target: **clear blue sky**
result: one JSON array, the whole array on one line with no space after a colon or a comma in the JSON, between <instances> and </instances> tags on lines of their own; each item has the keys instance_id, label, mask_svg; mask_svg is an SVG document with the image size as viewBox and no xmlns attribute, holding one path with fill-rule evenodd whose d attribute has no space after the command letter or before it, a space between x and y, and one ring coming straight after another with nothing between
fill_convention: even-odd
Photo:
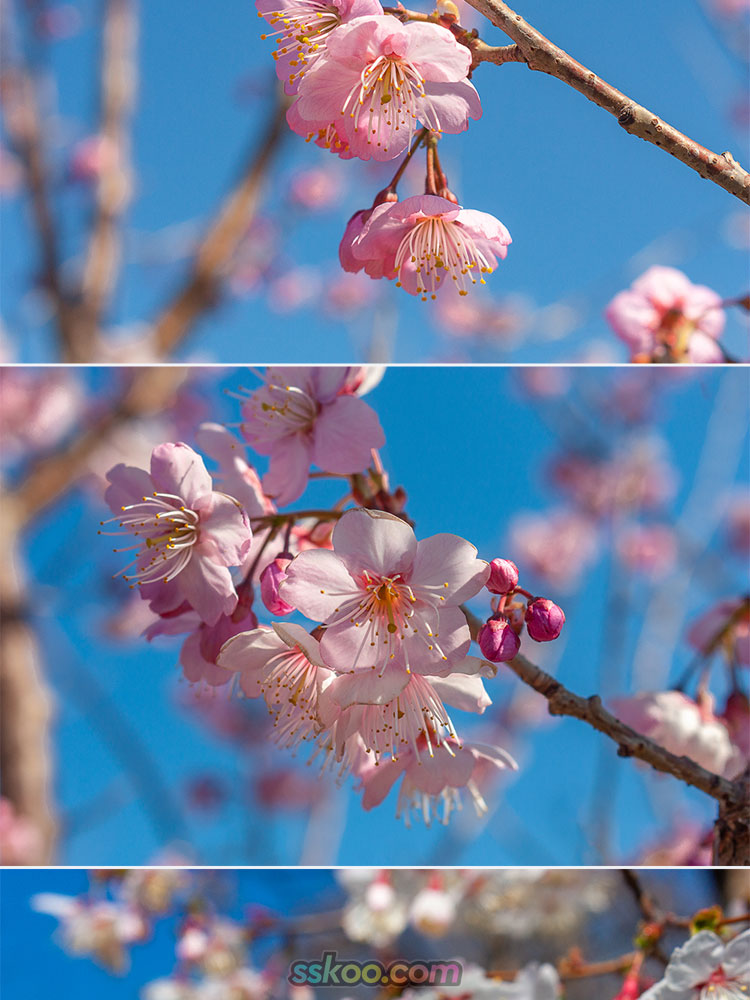
<instances>
[{"instance_id":1,"label":"clear blue sky","mask_svg":"<svg viewBox=\"0 0 750 1000\"><path fill-rule=\"evenodd\" d=\"M475 75L485 114L465 135L445 138L441 155L464 204L497 215L515 239L507 260L491 280L488 297L521 296L535 307L563 303L580 314L569 335L557 340L549 312L519 345L504 351L447 338L437 319L438 306L414 301L391 285L379 287L379 355L397 361L452 359L539 361L577 360L604 346L615 359L626 360L626 352L607 331L600 313L611 297L651 263L674 264L727 297L739 294L747 283L746 251L728 245L727 226L748 214L739 201L651 145L626 135L611 116L556 80L514 64L500 68L484 65ZM229 0L219 5L189 0L179 4L141 4L140 83L134 134L137 197L127 217L126 272L110 317L116 327L148 321L179 281L185 262L167 264L154 258L154 237L185 221L200 229L236 176L266 112L262 98L249 96L248 80L265 87L272 60L251 0ZM696 0L631 0L625 20L614 6L590 0L530 0L519 7L529 20L598 74L710 149L732 151L742 163L750 159L739 106L747 83L744 64L724 46ZM263 294L227 301L203 322L182 350L182 355L226 362L339 361L363 360L373 341L372 312L351 324L329 318L316 306L289 313L275 311ZM334 208L299 220L283 203L290 176L303 165L331 165L333 157L291 135L265 195L264 209L283 230L282 261L319 268L326 282L337 276L336 248L347 217L369 203L392 169L374 170L357 162L340 164L340 195ZM60 177L72 142L93 131L98 2L81 0L82 32L51 47L50 62L58 75L61 118L53 161ZM52 347L36 299L20 296L35 263L25 228L26 207L11 199L1 217L5 246L2 269L3 318L20 360L49 361ZM82 189L62 184L58 199L65 222L65 258L74 269L87 202ZM747 356L747 323L733 315L725 338L728 350ZM491 43L504 40L488 23L482 33Z\"/></svg>"},{"instance_id":2,"label":"clear blue sky","mask_svg":"<svg viewBox=\"0 0 750 1000\"><path fill-rule=\"evenodd\" d=\"M303 817L294 813L271 817L256 805L229 804L212 820L193 815L178 821L185 782L197 773L216 773L237 792L247 789L249 769L232 746L207 732L178 703L190 694L177 680L177 643L114 642L103 637L103 621L124 595L124 585L108 578L123 564L95 532L104 509L94 493L74 494L37 525L28 543L33 572L38 582L34 607L45 644L49 675L60 696L56 726L57 794L63 814L75 822L60 860L68 864L146 864L165 843L188 842L195 862L213 864L297 864L303 856L311 864L571 864L596 861L583 836L601 738L575 720L555 721L536 732L522 757L522 773L507 786L485 825L477 825L469 805L447 831L417 825L407 833L396 819L393 794L379 809L365 814L349 784L337 793L328 779L317 822L317 850L305 853ZM404 484L419 537L448 530L473 540L483 557L518 556L507 543L508 522L517 510L543 510L555 505L544 468L555 454L560 411L527 401L517 389L518 371L499 368L391 369L368 398L379 413L388 439L383 455L394 484ZM669 517L682 516L685 541L699 533L727 485L747 482L747 372L732 368L655 373L670 384L653 383L657 433L664 437L678 476L678 490ZM569 616L563 648L532 648L565 682L582 693L622 690L623 667L605 658L611 624L605 611L607 560L603 558L575 594L556 594ZM660 827L653 814L655 801L669 814L688 801L706 823L713 811L700 793L681 794L668 778L643 782L633 762L617 760L619 779L615 809L615 843L625 858ZM742 565L726 557L707 565L698 553L676 583L689 582L677 618L677 635L684 631L684 620L718 598L743 591ZM248 371L216 372L201 383L210 418L230 422L237 419L236 404L218 389L254 384ZM690 655L684 644L676 647L657 626L657 665L646 686L658 686L679 675ZM612 379L634 374L631 370L578 369L570 398L584 408L587 395L611 393ZM257 770L290 762L288 753L256 746L247 759ZM517 683L501 674L488 688L499 707ZM636 672L648 662L635 655L637 627L628 629L625 659ZM101 393L111 387L111 374L91 369L85 379ZM316 483L308 495L312 504L334 499L327 484ZM713 435L712 465L700 454L708 433ZM470 735L475 719L455 713L461 730ZM693 492L698 465L702 467L703 499ZM717 405L721 411L721 424L706 424ZM712 528L709 551L723 553ZM615 765L615 748L606 744L605 757ZM132 740L147 754L135 761ZM540 593L541 585L526 573L530 587ZM740 437L729 447L736 427Z\"/></svg>"}]
</instances>

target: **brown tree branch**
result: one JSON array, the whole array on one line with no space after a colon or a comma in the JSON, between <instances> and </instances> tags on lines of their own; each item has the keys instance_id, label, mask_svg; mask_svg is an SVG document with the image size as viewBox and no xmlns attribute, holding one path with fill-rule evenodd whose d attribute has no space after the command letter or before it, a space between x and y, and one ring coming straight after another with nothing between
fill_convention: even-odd
<instances>
[{"instance_id":1,"label":"brown tree branch","mask_svg":"<svg viewBox=\"0 0 750 1000\"><path fill-rule=\"evenodd\" d=\"M604 708L598 695L584 698L567 689L562 683L519 654L505 665L525 683L547 699L549 714L570 716L584 721L614 741L618 746L618 756L635 757L660 772L668 774L702 791L720 803L720 816L728 817L735 832L738 824L743 824L746 832L750 823L750 780L731 781L709 771L686 756L678 756L624 724ZM717 858L719 864L750 864L750 847L745 836L736 843L720 843L721 819L717 831ZM483 623L471 612L463 608L472 636L475 640ZM743 857L741 861L723 860L730 857Z\"/></svg>"},{"instance_id":2,"label":"brown tree branch","mask_svg":"<svg viewBox=\"0 0 750 1000\"><path fill-rule=\"evenodd\" d=\"M471 5L511 38L517 47L516 53L511 46L496 48L479 45L477 59L494 62L524 61L530 69L551 75L572 87L615 117L619 125L629 133L657 146L694 170L702 177L710 180L744 202L750 204L750 174L740 166L729 152L718 154L699 144L600 78L548 39L501 0L467 0Z\"/></svg>"},{"instance_id":3,"label":"brown tree branch","mask_svg":"<svg viewBox=\"0 0 750 1000\"><path fill-rule=\"evenodd\" d=\"M152 335L156 355L167 356L184 337L198 318L215 305L220 288L232 258L256 213L266 173L287 131L285 116L286 102L280 98L266 129L238 184L225 201L198 248L191 272L185 284L155 322Z\"/></svg>"},{"instance_id":4,"label":"brown tree branch","mask_svg":"<svg viewBox=\"0 0 750 1000\"><path fill-rule=\"evenodd\" d=\"M56 315L63 357L68 358L75 355L75 315L61 280L58 232L50 201L47 169L36 83L29 71L20 65L6 66L0 81L0 92L5 114L5 122L9 138L24 170L41 262L39 280L51 299Z\"/></svg>"},{"instance_id":5,"label":"brown tree branch","mask_svg":"<svg viewBox=\"0 0 750 1000\"><path fill-rule=\"evenodd\" d=\"M57 824L52 796L53 767L50 734L50 725L53 713L53 700L40 667L40 653L34 632L26 620L24 610L27 605L26 588L19 562L17 543L18 505L7 497L0 506L0 590L0 773L2 781L2 795L12 803L19 817L31 823L39 839L35 855L23 859L25 864L48 864L53 860L57 833Z\"/></svg>"},{"instance_id":6,"label":"brown tree branch","mask_svg":"<svg viewBox=\"0 0 750 1000\"><path fill-rule=\"evenodd\" d=\"M77 335L82 361L95 357L101 316L116 284L121 255L119 221L129 202L132 192L128 125L136 83L136 67L135 50L137 27L134 0L109 0L104 15L101 67L101 111L100 140L104 145L101 167L97 182L95 210L83 273Z\"/></svg>"}]
</instances>

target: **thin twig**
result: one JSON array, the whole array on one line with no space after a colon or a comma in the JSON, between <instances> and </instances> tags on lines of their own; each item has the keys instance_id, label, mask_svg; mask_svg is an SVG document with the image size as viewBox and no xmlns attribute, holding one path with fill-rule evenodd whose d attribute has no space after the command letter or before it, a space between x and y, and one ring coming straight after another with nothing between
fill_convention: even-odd
<instances>
[{"instance_id":1,"label":"thin twig","mask_svg":"<svg viewBox=\"0 0 750 1000\"><path fill-rule=\"evenodd\" d=\"M507 46L496 49L479 45L477 59L500 63L523 60L531 70L547 73L569 85L615 117L619 125L629 133L657 146L694 170L702 177L710 180L744 202L750 204L750 173L743 169L729 152L718 154L699 144L617 89L604 81L548 39L501 0L467 0L470 4L513 40L519 51Z\"/></svg>"},{"instance_id":2,"label":"thin twig","mask_svg":"<svg viewBox=\"0 0 750 1000\"><path fill-rule=\"evenodd\" d=\"M724 805L739 807L746 804L741 785L714 774L687 757L675 755L623 723L604 708L598 695L586 698L573 693L560 682L521 655L504 664L525 683L547 699L550 714L571 716L586 722L594 728L608 736L618 745L618 755L635 757L661 772L669 774L688 784L697 788ZM475 639L482 622L467 609L463 607L472 635Z\"/></svg>"}]
</instances>

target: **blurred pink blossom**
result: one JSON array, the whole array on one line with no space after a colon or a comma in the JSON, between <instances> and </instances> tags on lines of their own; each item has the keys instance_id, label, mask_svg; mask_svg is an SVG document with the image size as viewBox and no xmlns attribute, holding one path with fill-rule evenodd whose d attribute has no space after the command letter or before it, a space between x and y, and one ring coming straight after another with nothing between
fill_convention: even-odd
<instances>
[{"instance_id":1,"label":"blurred pink blossom","mask_svg":"<svg viewBox=\"0 0 750 1000\"><path fill-rule=\"evenodd\" d=\"M630 348L632 360L661 360L688 361L693 363L722 362L725 357L717 342L724 328L725 318L721 296L705 286L692 284L683 273L673 268L656 266L651 268L635 281L630 289L619 293L608 305L605 314L615 332Z\"/></svg>"},{"instance_id":2,"label":"blurred pink blossom","mask_svg":"<svg viewBox=\"0 0 750 1000\"><path fill-rule=\"evenodd\" d=\"M519 514L511 522L509 547L516 554L523 568L555 587L567 590L574 589L581 576L594 563L599 547L598 534L590 519L572 512L559 510L544 514Z\"/></svg>"}]
</instances>

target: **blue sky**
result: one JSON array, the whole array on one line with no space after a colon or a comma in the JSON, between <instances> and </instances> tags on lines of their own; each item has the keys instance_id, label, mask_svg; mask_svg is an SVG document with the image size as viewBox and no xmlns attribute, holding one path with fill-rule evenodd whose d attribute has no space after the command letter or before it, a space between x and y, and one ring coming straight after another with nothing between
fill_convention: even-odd
<instances>
[{"instance_id":1,"label":"blue sky","mask_svg":"<svg viewBox=\"0 0 750 1000\"><path fill-rule=\"evenodd\" d=\"M254 801L242 803L253 774L291 763L288 753L258 744L246 755L202 726L182 703L192 704L188 687L177 678L178 643L113 642L104 635L104 623L125 595L124 585L109 578L123 564L94 533L105 511L95 491L76 492L38 522L27 543L35 585L35 618L44 642L49 678L58 695L56 797L70 826L59 861L71 864L143 864L168 845L182 849L188 858L203 864L569 864L598 862L584 832L590 815L592 783L601 752L618 777L613 814L617 858L628 858L688 803L702 823L711 822L712 806L704 797L651 774L647 781L633 762L616 760L615 749L575 719L550 722L534 732L521 756L522 772L503 786L486 822L477 824L469 804L447 829L417 825L408 832L394 819L395 795L373 812L364 813L349 783L339 790L324 778L314 821L309 828L299 812L271 815ZM521 569L529 588L560 600L568 615L564 644L525 649L582 694L621 691L628 673L641 674L640 684L655 688L680 675L690 654L680 638L690 617L717 599L743 591L741 560L726 557L713 514L727 492L748 480L746 372L739 369L702 369L686 373L661 370L652 384L656 430L666 441L679 484L667 517L680 520L684 543L693 544L708 527L708 551L721 556L706 573L700 548L678 575L652 592L637 588L638 606L627 617L625 654L618 665L609 659L608 560L605 554L574 594L556 593ZM483 557L519 557L507 540L508 524L517 511L548 509L556 504L544 469L556 453L557 432L565 424L554 404L529 403L518 387L519 372L501 368L391 369L368 398L379 414L387 437L383 457L393 484L404 484L419 538L441 531L455 532L474 541ZM184 812L184 789L191 777L210 772L233 789L234 799L213 818ZM255 384L248 371L215 371L199 383L211 420L237 421L237 404L219 389ZM587 396L610 394L614 380L635 374L594 368L575 372L570 398L585 412ZM653 648L639 640L644 607L675 588L680 592L674 623L656 621ZM501 672L488 688L499 709L518 684ZM316 482L300 503L327 503L337 497L328 484ZM111 387L111 373L93 369L82 376L99 394ZM476 720L456 712L458 731L471 735ZM585 417L590 430L598 418ZM304 752L296 764L305 771Z\"/></svg>"},{"instance_id":2,"label":"blue sky","mask_svg":"<svg viewBox=\"0 0 750 1000\"><path fill-rule=\"evenodd\" d=\"M514 64L500 68L484 65L475 75L485 114L465 135L445 137L440 154L464 205L496 214L515 239L507 260L492 277L487 296L521 298L535 307L564 306L546 311L523 341L506 349L446 337L435 305L414 301L391 285L378 285L376 325L371 308L352 323L330 318L317 306L285 313L263 294L226 301L199 324L180 356L227 362L393 360L398 361L453 360L571 361L602 353L623 361L627 354L608 332L600 313L611 297L651 263L674 264L728 298L742 292L747 281L746 251L727 242L727 230L747 222L747 210L734 198L651 145L626 135L609 115L555 79ZM132 138L137 168L136 198L126 220L126 270L109 319L116 328L147 322L179 283L186 262L165 263L153 249L183 223L198 232L236 176L267 110L253 90L267 88L271 61L252 2L229 0L218 6L189 0L179 4L141 4L139 99ZM598 74L710 149L731 150L742 163L750 159L740 106L747 68L727 50L697 0L631 0L625 24L611 5L582 0L571 4L534 0L521 8L529 20ZM282 230L284 263L318 268L325 284L337 278L336 248L348 216L369 202L390 175L391 166L376 172L358 162L338 164L340 193L334 208L300 218L283 203L290 177L303 166L330 165L334 157L290 135L264 199L264 210ZM58 79L60 115L52 156L57 177L63 176L70 146L93 129L98 3L79 0L83 29L76 37L53 44L48 57ZM23 203L11 198L0 216L5 244L0 285L5 325L19 360L51 361L53 348L38 298L22 294L34 266ZM65 267L75 270L88 197L80 187L62 184L56 197L63 218ZM728 350L746 356L747 322L732 314L726 336ZM503 42L501 34L486 23L481 32L490 42ZM565 317L572 308L574 317L569 333Z\"/></svg>"}]
</instances>

